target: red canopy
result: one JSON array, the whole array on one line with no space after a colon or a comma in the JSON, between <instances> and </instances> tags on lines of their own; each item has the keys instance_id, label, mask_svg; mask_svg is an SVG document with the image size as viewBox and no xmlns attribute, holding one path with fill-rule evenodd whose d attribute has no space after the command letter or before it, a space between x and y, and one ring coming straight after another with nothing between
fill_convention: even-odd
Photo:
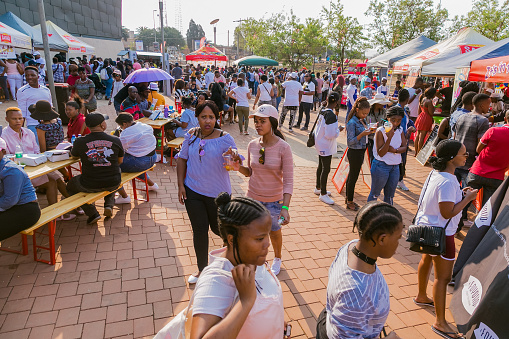
<instances>
[{"instance_id":1,"label":"red canopy","mask_svg":"<svg viewBox=\"0 0 509 339\"><path fill-rule=\"evenodd\" d=\"M495 82L498 83L509 83L509 56L503 56L495 58L479 60L475 60L471 62L471 67L468 79L470 81Z\"/></svg>"},{"instance_id":2,"label":"red canopy","mask_svg":"<svg viewBox=\"0 0 509 339\"><path fill-rule=\"evenodd\" d=\"M228 57L213 46L207 45L187 55L186 56L186 61L228 61Z\"/></svg>"}]
</instances>

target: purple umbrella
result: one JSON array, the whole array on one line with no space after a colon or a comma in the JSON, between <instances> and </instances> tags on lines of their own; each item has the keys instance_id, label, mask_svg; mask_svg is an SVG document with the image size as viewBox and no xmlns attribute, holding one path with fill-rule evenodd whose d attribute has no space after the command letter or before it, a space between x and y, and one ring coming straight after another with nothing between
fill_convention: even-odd
<instances>
[{"instance_id":1,"label":"purple umbrella","mask_svg":"<svg viewBox=\"0 0 509 339\"><path fill-rule=\"evenodd\" d=\"M173 80L174 78L170 74L163 70L156 68L144 68L137 70L132 73L124 80L124 84L147 82L165 80Z\"/></svg>"}]
</instances>

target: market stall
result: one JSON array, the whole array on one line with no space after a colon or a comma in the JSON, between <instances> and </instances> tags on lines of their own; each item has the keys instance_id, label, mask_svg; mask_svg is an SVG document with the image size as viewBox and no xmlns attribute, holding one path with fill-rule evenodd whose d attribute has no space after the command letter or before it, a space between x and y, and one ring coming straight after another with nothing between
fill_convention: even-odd
<instances>
[{"instance_id":1,"label":"market stall","mask_svg":"<svg viewBox=\"0 0 509 339\"><path fill-rule=\"evenodd\" d=\"M0 22L0 58L5 59L16 58L16 48L26 49L31 50L31 39L29 36L17 31L4 23Z\"/></svg>"},{"instance_id":2,"label":"market stall","mask_svg":"<svg viewBox=\"0 0 509 339\"><path fill-rule=\"evenodd\" d=\"M35 48L39 49L43 49L43 45L41 31L35 29L11 12L7 12L0 16L0 22L5 24L9 26L17 31L29 36L32 40L32 44ZM62 51L67 50L66 45L58 46L51 46L50 44L50 49Z\"/></svg>"},{"instance_id":3,"label":"market stall","mask_svg":"<svg viewBox=\"0 0 509 339\"><path fill-rule=\"evenodd\" d=\"M187 55L186 56L186 62L194 64L195 66L199 64L203 66L214 65L220 67L225 67L228 60L228 57L216 48L210 45L205 45L199 49Z\"/></svg>"},{"instance_id":4,"label":"market stall","mask_svg":"<svg viewBox=\"0 0 509 339\"><path fill-rule=\"evenodd\" d=\"M50 21L46 21L47 30L48 34L48 40L50 45L63 46L65 51L69 54L73 55L91 55L95 53L95 48L90 45L85 43L64 30L52 22ZM32 27L40 32L40 24Z\"/></svg>"}]
</instances>

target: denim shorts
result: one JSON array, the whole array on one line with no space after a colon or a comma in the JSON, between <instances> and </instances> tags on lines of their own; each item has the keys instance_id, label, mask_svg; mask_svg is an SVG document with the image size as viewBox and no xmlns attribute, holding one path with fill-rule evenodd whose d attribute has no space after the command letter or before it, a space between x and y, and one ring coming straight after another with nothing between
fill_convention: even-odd
<instances>
[{"instance_id":1,"label":"denim shorts","mask_svg":"<svg viewBox=\"0 0 509 339\"><path fill-rule=\"evenodd\" d=\"M281 199L280 201L272 202L260 202L261 204L265 206L270 213L272 221L272 224L271 231L277 231L281 229L281 224L280 226L278 221L279 221L281 210L282 210L283 202Z\"/></svg>"}]
</instances>

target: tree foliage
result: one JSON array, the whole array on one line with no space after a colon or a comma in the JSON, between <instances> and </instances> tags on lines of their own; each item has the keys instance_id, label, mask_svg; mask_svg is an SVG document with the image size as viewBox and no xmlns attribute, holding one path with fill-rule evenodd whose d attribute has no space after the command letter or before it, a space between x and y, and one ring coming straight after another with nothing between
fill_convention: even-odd
<instances>
[{"instance_id":1,"label":"tree foliage","mask_svg":"<svg viewBox=\"0 0 509 339\"><path fill-rule=\"evenodd\" d=\"M451 28L451 33L454 33L458 30L464 27L470 27L487 37L495 41L501 40L509 37L509 28L508 24L509 20L509 0L505 0L499 7L499 0L475 0L471 9L467 14L460 17L456 15L453 20L453 24Z\"/></svg>"},{"instance_id":2,"label":"tree foliage","mask_svg":"<svg viewBox=\"0 0 509 339\"><path fill-rule=\"evenodd\" d=\"M293 69L297 69L304 65L308 65L312 63L313 57L325 51L326 41L321 23L318 19L308 18L303 22L291 11L288 14L283 12L275 13L268 19L263 18L258 20L251 18L244 21L239 27L241 33L246 42L246 47L253 51L257 55L269 57L288 65Z\"/></svg>"},{"instance_id":3,"label":"tree foliage","mask_svg":"<svg viewBox=\"0 0 509 339\"><path fill-rule=\"evenodd\" d=\"M142 40L145 48L152 45L154 42L154 40L160 44L161 42L161 33L160 28L156 29L145 27L143 26L136 29L137 34L136 37L137 40ZM182 47L185 46L185 41L183 37L179 31L175 28L171 27L164 27L164 35L166 46L178 46Z\"/></svg>"},{"instance_id":4,"label":"tree foliage","mask_svg":"<svg viewBox=\"0 0 509 339\"><path fill-rule=\"evenodd\" d=\"M366 48L365 42L367 39L363 33L363 28L356 18L345 16L343 12L344 8L340 1L333 3L331 1L329 9L323 6L321 16L325 18L327 23L325 30L326 35L329 45L329 55L336 60L340 60L340 64L343 65L345 58L353 59L356 58L364 58L364 52Z\"/></svg>"},{"instance_id":5,"label":"tree foliage","mask_svg":"<svg viewBox=\"0 0 509 339\"><path fill-rule=\"evenodd\" d=\"M370 40L373 46L377 48L379 52L384 52L396 47L417 37L423 35L435 41L441 41L447 34L445 24L448 19L448 11L439 5L434 7L433 0L371 0L369 7L365 14L372 18L371 22L368 26Z\"/></svg>"},{"instance_id":6,"label":"tree foliage","mask_svg":"<svg viewBox=\"0 0 509 339\"><path fill-rule=\"evenodd\" d=\"M127 40L129 37L129 29L127 27L123 26L122 27L121 36L123 40L127 41Z\"/></svg>"},{"instance_id":7,"label":"tree foliage","mask_svg":"<svg viewBox=\"0 0 509 339\"><path fill-rule=\"evenodd\" d=\"M187 30L186 36L187 40L187 45L191 51L194 47L193 44L193 40L199 40L203 37L205 37L205 33L201 25L200 24L196 24L192 18L189 23L189 27Z\"/></svg>"}]
</instances>

